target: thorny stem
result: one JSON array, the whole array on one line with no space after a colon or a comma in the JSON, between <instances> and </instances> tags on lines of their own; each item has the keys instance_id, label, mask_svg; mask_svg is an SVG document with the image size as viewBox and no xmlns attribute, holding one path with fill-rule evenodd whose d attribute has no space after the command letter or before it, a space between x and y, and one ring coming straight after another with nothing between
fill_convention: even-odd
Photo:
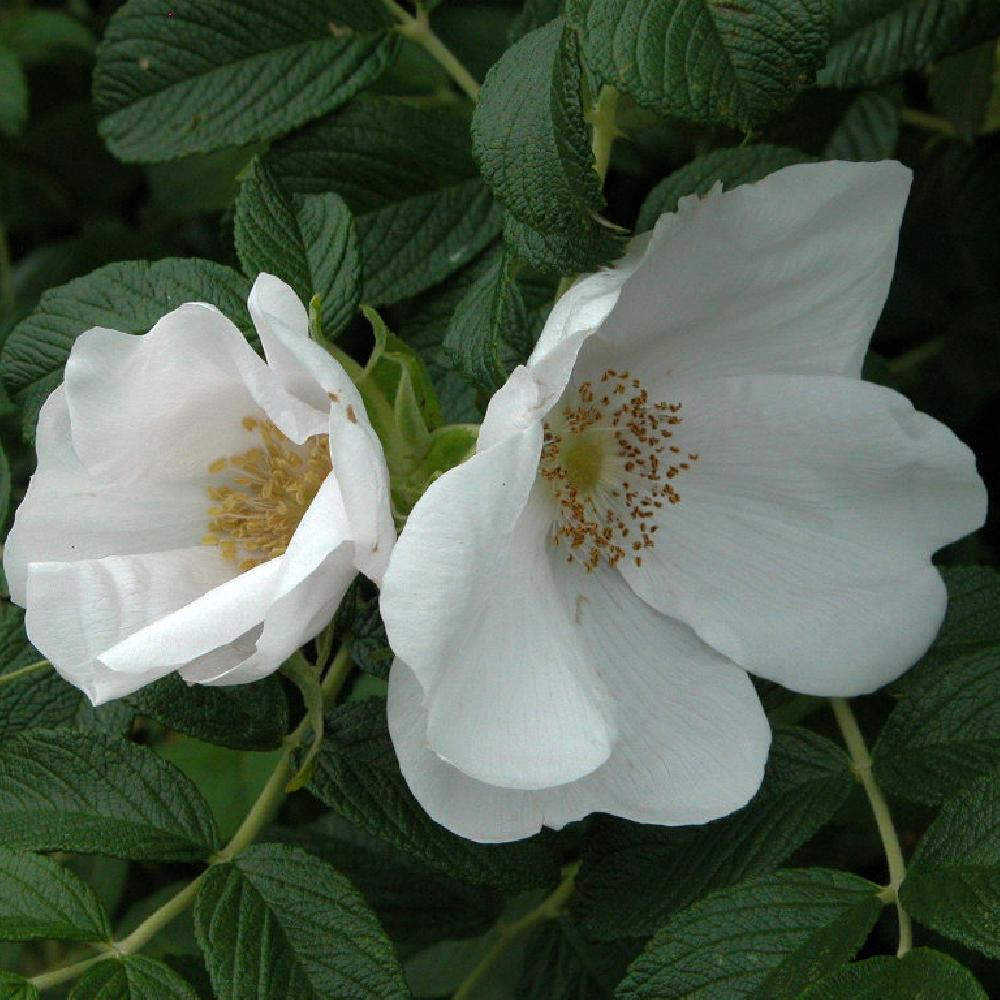
<instances>
[{"instance_id":1,"label":"thorny stem","mask_svg":"<svg viewBox=\"0 0 1000 1000\"><path fill-rule=\"evenodd\" d=\"M480 86L463 65L435 34L430 27L428 13L421 3L416 3L416 15L411 15L395 0L382 0L383 4L398 21L398 32L420 46L430 55L473 102L478 101Z\"/></svg>"},{"instance_id":2,"label":"thorny stem","mask_svg":"<svg viewBox=\"0 0 1000 1000\"><path fill-rule=\"evenodd\" d=\"M0 676L0 685L10 682L47 668L51 666L50 661L45 659L27 665Z\"/></svg>"},{"instance_id":3,"label":"thorny stem","mask_svg":"<svg viewBox=\"0 0 1000 1000\"><path fill-rule=\"evenodd\" d=\"M899 897L899 889L905 877L905 865L900 844L886 799L874 776L872 769L872 760L848 700L841 698L831 698L831 706L850 756L854 772L866 792L882 842L889 873L889 883L880 897L886 902L894 902L897 910L899 927L899 942L897 957L902 957L912 948L912 928L910 918Z\"/></svg>"},{"instance_id":4,"label":"thorny stem","mask_svg":"<svg viewBox=\"0 0 1000 1000\"><path fill-rule=\"evenodd\" d=\"M226 846L209 860L209 867L228 862L251 845L274 816L286 794L286 786L294 771L294 755L304 741L311 727L308 714L293 732L285 738L283 752L263 789L241 825ZM128 936L110 945L104 954L36 976L30 981L39 990L55 986L75 978L99 962L112 958L120 958L138 951L159 932L192 904L208 871L197 877L147 918ZM351 672L352 666L347 646L342 646L336 655L321 685L325 706L331 704Z\"/></svg>"},{"instance_id":5,"label":"thorny stem","mask_svg":"<svg viewBox=\"0 0 1000 1000\"><path fill-rule=\"evenodd\" d=\"M453 1000L473 1000L482 982L505 952L521 937L540 923L558 917L565 907L572 893L580 862L575 862L565 868L563 879L559 886L535 908L518 920L502 927L499 938L490 950L463 981L453 996Z\"/></svg>"},{"instance_id":6,"label":"thorny stem","mask_svg":"<svg viewBox=\"0 0 1000 1000\"><path fill-rule=\"evenodd\" d=\"M951 123L940 117L915 109L903 107L900 112L901 120L906 124L937 134L950 137L956 135L956 129Z\"/></svg>"}]
</instances>

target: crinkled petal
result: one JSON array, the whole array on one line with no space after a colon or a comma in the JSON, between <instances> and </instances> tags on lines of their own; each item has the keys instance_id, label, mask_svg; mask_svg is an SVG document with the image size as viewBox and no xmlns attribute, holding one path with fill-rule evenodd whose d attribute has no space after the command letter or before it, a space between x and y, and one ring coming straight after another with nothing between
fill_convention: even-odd
<instances>
[{"instance_id":1,"label":"crinkled petal","mask_svg":"<svg viewBox=\"0 0 1000 1000\"><path fill-rule=\"evenodd\" d=\"M207 468L214 460L243 452L258 442L241 424L245 416L259 417L262 411L290 438L299 443L316 434L327 433L328 405L318 410L289 394L280 378L251 349L237 328L212 306L190 302L167 314L143 337L96 328L79 336L67 361L65 385L75 452L92 476L120 482L206 482Z\"/></svg>"},{"instance_id":2,"label":"crinkled petal","mask_svg":"<svg viewBox=\"0 0 1000 1000\"><path fill-rule=\"evenodd\" d=\"M750 671L808 694L849 696L871 691L902 673L924 652L939 627L945 604L944 588L929 558L935 550L977 528L985 518L986 494L971 452L950 431L891 390L846 378L774 375L738 377L684 386L677 440L700 457L675 480L681 501L660 510L655 548L644 551L641 569L623 562L623 573L638 594L658 609L690 624L705 641Z\"/></svg>"},{"instance_id":3,"label":"crinkled petal","mask_svg":"<svg viewBox=\"0 0 1000 1000\"><path fill-rule=\"evenodd\" d=\"M403 774L418 800L436 821L462 836L487 843L517 839L536 833L543 825L559 828L592 812L607 812L640 822L674 825L705 822L737 809L752 797L760 783L771 737L767 721L747 674L701 642L686 626L659 614L636 597L613 570L604 570L589 574L573 563L560 574L567 617L585 637L591 656L601 664L618 704L621 732L609 760L589 775L563 785L528 791L499 787L468 777L432 751L427 739L428 716L421 702L421 689L406 664L397 659L390 676L388 708L390 729Z\"/></svg>"},{"instance_id":4,"label":"crinkled petal","mask_svg":"<svg viewBox=\"0 0 1000 1000\"><path fill-rule=\"evenodd\" d=\"M173 612L229 580L232 570L211 548L200 546L189 549L144 555L115 556L69 563L33 562L28 566L26 627L29 638L67 681L82 689L95 704L126 695L172 670L172 664L150 664L148 670L125 673L107 668L98 661L101 654L144 626Z\"/></svg>"},{"instance_id":5,"label":"crinkled petal","mask_svg":"<svg viewBox=\"0 0 1000 1000\"><path fill-rule=\"evenodd\" d=\"M198 543L206 525L207 496L203 488L189 483L178 483L165 490L162 485L122 484L94 479L83 467L73 450L64 388L58 387L41 408L37 430L38 468L31 480L5 544L3 562L12 598L18 605L25 606L28 560L46 562L72 561L121 554L144 553L190 547Z\"/></svg>"},{"instance_id":6,"label":"crinkled petal","mask_svg":"<svg viewBox=\"0 0 1000 1000\"><path fill-rule=\"evenodd\" d=\"M397 546L383 585L381 608L392 648L410 663L426 693L429 738L436 751L470 776L511 787L543 787L588 773L607 759L615 735L605 691L562 611L547 557L547 535L552 517L551 502L533 488L541 443L541 427L537 425L474 457L436 481L414 508Z\"/></svg>"},{"instance_id":7,"label":"crinkled petal","mask_svg":"<svg viewBox=\"0 0 1000 1000\"><path fill-rule=\"evenodd\" d=\"M354 541L353 552L354 566L377 584L381 584L396 538L391 506L389 475L381 443L368 422L353 406L339 400L331 403L329 419L329 445L334 474L337 479L348 528L348 536Z\"/></svg>"},{"instance_id":8,"label":"crinkled petal","mask_svg":"<svg viewBox=\"0 0 1000 1000\"><path fill-rule=\"evenodd\" d=\"M309 337L307 311L292 288L273 275L261 273L255 281L248 300L248 307L261 340L269 367L281 377L288 392L317 410L325 412L329 405L329 394L333 393L364 414L360 393L339 362Z\"/></svg>"},{"instance_id":9,"label":"crinkled petal","mask_svg":"<svg viewBox=\"0 0 1000 1000\"><path fill-rule=\"evenodd\" d=\"M166 664L178 668L222 645L234 641L255 626L265 624L256 648L247 652L255 661L243 674L262 676L275 670L292 651L314 636L309 618L296 621L274 607L299 588L333 552L346 543L348 526L336 479L331 475L326 479L297 528L284 555L257 566L200 595L174 613L161 617L100 655L101 661L111 669L127 672L143 671ZM276 660L272 651L278 646L273 637L278 630L293 646ZM211 557L233 570L232 564L223 560L216 549L210 548ZM354 575L352 569L339 593L340 597ZM322 605L327 600L317 589L313 595ZM199 669L199 680L216 678ZM234 670L238 664L225 664L220 672ZM267 629L268 617L279 622ZM260 648L266 636L265 649Z\"/></svg>"},{"instance_id":10,"label":"crinkled petal","mask_svg":"<svg viewBox=\"0 0 1000 1000\"><path fill-rule=\"evenodd\" d=\"M758 182L723 192L718 188L705 197L682 199L677 213L659 219L644 259L626 284L611 315L581 357L585 378L609 367L638 374L654 395L665 383L762 372L858 375L875 323L883 307L892 277L899 228L912 174L895 160L873 163L828 162L787 167Z\"/></svg>"}]
</instances>

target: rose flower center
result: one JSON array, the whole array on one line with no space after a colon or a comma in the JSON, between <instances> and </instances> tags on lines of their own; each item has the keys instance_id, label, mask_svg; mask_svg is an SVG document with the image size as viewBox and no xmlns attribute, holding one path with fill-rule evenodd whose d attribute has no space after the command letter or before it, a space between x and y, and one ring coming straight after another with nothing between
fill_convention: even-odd
<instances>
[{"instance_id":1,"label":"rose flower center","mask_svg":"<svg viewBox=\"0 0 1000 1000\"><path fill-rule=\"evenodd\" d=\"M557 509L551 537L554 544L568 545L567 562L581 562L591 572L603 561L613 567L629 555L639 567L643 550L654 547L656 511L681 499L671 480L690 468L699 456L673 443L674 430L681 422L679 403L651 402L639 379L608 369L597 384L587 381L568 391L545 424L545 436L539 472L550 483Z\"/></svg>"},{"instance_id":2,"label":"rose flower center","mask_svg":"<svg viewBox=\"0 0 1000 1000\"><path fill-rule=\"evenodd\" d=\"M260 443L241 454L212 462L207 470L213 474L227 474L228 482L207 488L210 499L208 532L202 539L203 543L217 546L223 558L238 563L239 572L243 572L283 554L304 514L332 469L327 435L314 435L301 446L293 444L270 420L245 417L242 422L246 430L257 435Z\"/></svg>"}]
</instances>

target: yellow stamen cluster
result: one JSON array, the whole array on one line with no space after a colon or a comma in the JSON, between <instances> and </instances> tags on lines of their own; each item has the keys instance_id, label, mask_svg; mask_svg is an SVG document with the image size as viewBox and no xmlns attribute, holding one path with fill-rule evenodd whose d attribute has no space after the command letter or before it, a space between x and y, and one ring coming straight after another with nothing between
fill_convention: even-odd
<instances>
[{"instance_id":1,"label":"yellow stamen cluster","mask_svg":"<svg viewBox=\"0 0 1000 1000\"><path fill-rule=\"evenodd\" d=\"M207 492L213 503L208 510L210 521L202 543L217 546L223 557L238 564L239 571L243 572L283 554L304 514L332 469L327 435L316 435L300 447L291 442L271 421L246 416L242 422L244 429L259 436L260 443L242 454L214 461L207 469L212 474L229 473L229 484L209 487Z\"/></svg>"},{"instance_id":2,"label":"yellow stamen cluster","mask_svg":"<svg viewBox=\"0 0 1000 1000\"><path fill-rule=\"evenodd\" d=\"M588 380L577 387L578 404L567 395L546 426L539 473L550 482L559 512L551 538L555 544L568 543L568 562L580 561L592 572L603 560L614 567L629 555L637 566L642 566L642 551L653 547L658 525L652 523L658 509L681 501L672 481L698 459L697 453L685 452L672 441L675 426L682 422L679 403L649 402L648 393L628 372L604 371L598 386Z\"/></svg>"}]
</instances>

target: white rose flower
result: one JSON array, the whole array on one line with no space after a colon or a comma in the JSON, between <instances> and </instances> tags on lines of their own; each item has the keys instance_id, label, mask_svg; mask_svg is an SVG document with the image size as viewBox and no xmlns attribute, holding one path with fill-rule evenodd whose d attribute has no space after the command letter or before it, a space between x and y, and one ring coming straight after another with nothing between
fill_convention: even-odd
<instances>
[{"instance_id":1,"label":"white rose flower","mask_svg":"<svg viewBox=\"0 0 1000 1000\"><path fill-rule=\"evenodd\" d=\"M862 360L889 287L910 172L898 163L829 163L785 168L756 184L684 199L614 267L578 281L555 306L532 356L491 400L474 457L437 480L413 509L386 574L380 606L397 659L391 671L388 709L391 733L407 782L430 815L452 830L479 841L508 841L600 811L656 824L700 824L747 803L761 780L771 733L747 671L809 694L849 696L871 691L899 675L926 650L942 620L947 597L930 555L983 523L986 495L969 448L894 391L859 380Z\"/></svg>"},{"instance_id":2,"label":"white rose flower","mask_svg":"<svg viewBox=\"0 0 1000 1000\"><path fill-rule=\"evenodd\" d=\"M26 608L27 635L58 672L97 704L125 695L176 669L190 683L233 685L263 678L326 625L358 570L379 582L395 540L385 460L356 388L338 362L308 338L307 312L290 287L264 273L255 282L248 304L268 361L257 357L236 326L211 305L188 302L165 316L143 337L95 327L82 334L72 346L63 381L41 409L37 433L38 465L7 541L3 563L13 600Z\"/></svg>"}]
</instances>

